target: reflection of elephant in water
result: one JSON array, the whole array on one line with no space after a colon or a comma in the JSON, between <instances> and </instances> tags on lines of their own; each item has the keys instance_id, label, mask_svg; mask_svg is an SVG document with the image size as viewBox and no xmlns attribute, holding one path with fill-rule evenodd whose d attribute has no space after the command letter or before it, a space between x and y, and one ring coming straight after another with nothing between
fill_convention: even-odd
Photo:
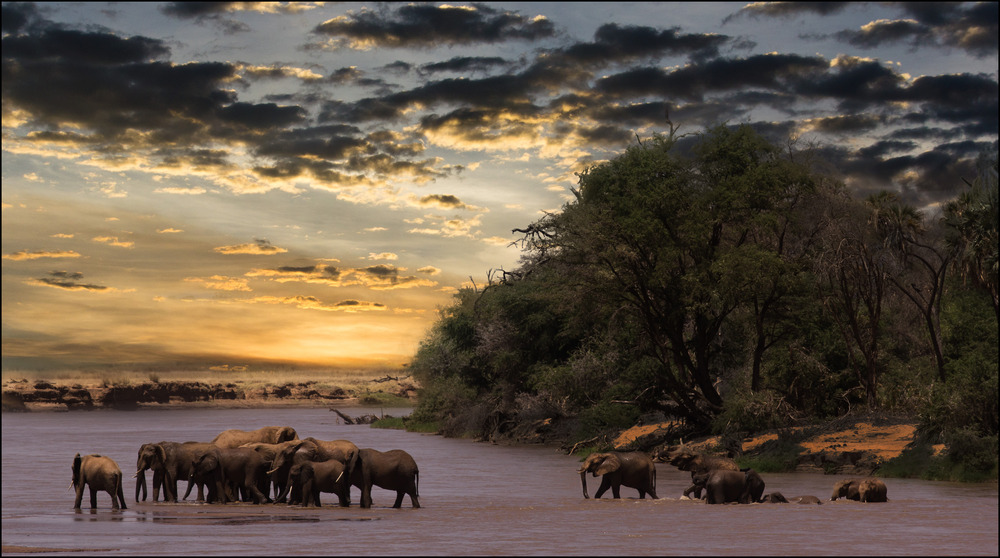
<instances>
[{"instance_id":1,"label":"reflection of elephant in water","mask_svg":"<svg viewBox=\"0 0 1000 558\"><path fill-rule=\"evenodd\" d=\"M738 471L722 470L716 470L698 475L697 484L703 479L706 492L706 504L722 504L732 502L737 502L742 504L759 502L762 497L765 485L758 473L749 468Z\"/></svg>"},{"instance_id":2,"label":"reflection of elephant in water","mask_svg":"<svg viewBox=\"0 0 1000 558\"><path fill-rule=\"evenodd\" d=\"M683 471L691 471L692 485L684 490L683 497L689 497L693 493L695 499L700 499L709 473L714 470L727 470L738 471L739 467L734 460L726 457L713 456L700 453L682 443L681 445L665 449L657 455L657 460L667 462Z\"/></svg>"},{"instance_id":3,"label":"reflection of elephant in water","mask_svg":"<svg viewBox=\"0 0 1000 558\"><path fill-rule=\"evenodd\" d=\"M252 431L248 431L232 429L224 431L215 437L212 441L213 444L223 448L234 448L244 444L253 443L257 442L275 444L299 439L295 429L289 426L268 426Z\"/></svg>"},{"instance_id":4,"label":"reflection of elephant in water","mask_svg":"<svg viewBox=\"0 0 1000 558\"><path fill-rule=\"evenodd\" d=\"M651 458L643 452L609 452L605 453L593 453L584 461L579 470L585 500L589 498L586 481L586 473L591 472L595 477L602 476L602 481L594 497L598 500L610 487L614 498L620 498L620 489L622 485L639 490L639 499L644 499L647 493L654 499L658 498L655 491L656 477L655 467Z\"/></svg>"},{"instance_id":5,"label":"reflection of elephant in water","mask_svg":"<svg viewBox=\"0 0 1000 558\"><path fill-rule=\"evenodd\" d=\"M338 496L340 506L347 508L350 504L349 494L350 488L349 480L345 474L345 465L336 459L318 462L306 461L292 466L289 477L293 492L301 493L302 507L314 505L321 508L320 497L321 492L332 493Z\"/></svg>"},{"instance_id":6,"label":"reflection of elephant in water","mask_svg":"<svg viewBox=\"0 0 1000 558\"><path fill-rule=\"evenodd\" d=\"M419 473L417 465L411 455L404 451L398 449L382 452L370 448L360 449L360 458L363 466L351 476L351 483L361 489L361 507L372 507L371 489L373 485L388 490L396 491L396 498L393 508L401 508L403 497L408 494L413 508L420 508L417 489Z\"/></svg>"},{"instance_id":7,"label":"reflection of elephant in water","mask_svg":"<svg viewBox=\"0 0 1000 558\"><path fill-rule=\"evenodd\" d=\"M881 480L871 477L863 479L845 479L835 484L830 500L834 501L841 497L851 500L866 502L887 502L887 490L885 485Z\"/></svg>"},{"instance_id":8,"label":"reflection of elephant in water","mask_svg":"<svg viewBox=\"0 0 1000 558\"><path fill-rule=\"evenodd\" d=\"M810 504L822 504L821 500L814 496L809 495L789 498L784 497L780 492L773 492L763 496L760 501L763 503L787 503Z\"/></svg>"},{"instance_id":9,"label":"reflection of elephant in water","mask_svg":"<svg viewBox=\"0 0 1000 558\"><path fill-rule=\"evenodd\" d=\"M267 490L269 482L267 472L269 465L265 458L251 448L236 448L220 448L216 451L205 452L198 460L193 467L190 478L194 481L217 482L221 479L224 487L224 497L220 499L223 504L228 500L240 501L241 497L245 502L249 499L258 504L272 501L262 490ZM210 489L208 498L213 499L212 490ZM189 484L188 493L192 489ZM232 495L228 494L231 488Z\"/></svg>"},{"instance_id":10,"label":"reflection of elephant in water","mask_svg":"<svg viewBox=\"0 0 1000 558\"><path fill-rule=\"evenodd\" d=\"M81 457L79 453L75 455L72 467L72 484L76 491L74 509L80 509L85 486L89 487L91 509L97 508L97 491L105 491L110 494L112 501L112 510L127 509L123 493L123 474L115 461L108 457L94 454Z\"/></svg>"},{"instance_id":11,"label":"reflection of elephant in water","mask_svg":"<svg viewBox=\"0 0 1000 558\"><path fill-rule=\"evenodd\" d=\"M367 473L362 465L359 448L352 442L345 440L323 441L310 437L281 449L275 456L271 464L271 468L267 473L272 475L276 473L283 475L287 479L293 466L308 461L326 461L334 458L344 464L346 473L350 479L354 478L355 471L361 470L363 482L369 482L366 477ZM300 502L300 495L295 491L289 496L292 486L290 481L286 481L284 490L274 498L277 503L283 503L288 496L290 504Z\"/></svg>"}]
</instances>

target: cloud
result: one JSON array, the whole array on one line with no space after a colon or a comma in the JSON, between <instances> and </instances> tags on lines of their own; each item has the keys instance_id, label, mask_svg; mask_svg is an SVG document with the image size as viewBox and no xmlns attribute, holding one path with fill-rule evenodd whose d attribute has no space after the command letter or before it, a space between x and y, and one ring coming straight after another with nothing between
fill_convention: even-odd
<instances>
[{"instance_id":1,"label":"cloud","mask_svg":"<svg viewBox=\"0 0 1000 558\"><path fill-rule=\"evenodd\" d=\"M288 252L287 250L273 245L266 239L255 239L254 243L248 243L236 245L224 246L214 248L215 251L227 255L242 254L265 255L271 255Z\"/></svg>"},{"instance_id":2,"label":"cloud","mask_svg":"<svg viewBox=\"0 0 1000 558\"><path fill-rule=\"evenodd\" d=\"M252 291L248 284L248 280L243 278L235 277L230 277L219 275L214 275L207 278L191 277L185 278L183 281L199 283L209 289L225 291Z\"/></svg>"},{"instance_id":3,"label":"cloud","mask_svg":"<svg viewBox=\"0 0 1000 558\"><path fill-rule=\"evenodd\" d=\"M393 290L436 286L437 282L414 276L401 274L407 269L388 264L381 264L360 268L338 268L324 264L319 264L312 266L265 268L254 269L244 275L250 277L263 278L282 283L295 281L337 287L361 286L375 290Z\"/></svg>"},{"instance_id":4,"label":"cloud","mask_svg":"<svg viewBox=\"0 0 1000 558\"><path fill-rule=\"evenodd\" d=\"M130 249L134 247L134 241L121 240L117 237L109 236L98 236L91 239L92 241L106 244L117 247L126 248Z\"/></svg>"},{"instance_id":5,"label":"cloud","mask_svg":"<svg viewBox=\"0 0 1000 558\"><path fill-rule=\"evenodd\" d=\"M1 258L16 261L21 261L45 258L78 258L82 256L78 253L72 250L66 251L30 251L24 250L8 254L4 254Z\"/></svg>"},{"instance_id":6,"label":"cloud","mask_svg":"<svg viewBox=\"0 0 1000 558\"><path fill-rule=\"evenodd\" d=\"M269 296L263 296L240 301L241 302L256 304L281 304L292 305L300 309L328 311L335 311L352 313L366 311L383 311L387 309L386 305L379 303L349 299L332 304L327 304L315 297L298 295L285 297Z\"/></svg>"},{"instance_id":7,"label":"cloud","mask_svg":"<svg viewBox=\"0 0 1000 558\"><path fill-rule=\"evenodd\" d=\"M328 37L328 42L311 48L348 48L362 50L377 48L427 48L444 45L490 44L512 40L536 40L555 36L555 27L549 20L541 16L530 18L511 11L501 11L484 4L476 4L469 6L418 4L408 4L373 10L367 8L328 20L313 29L313 33Z\"/></svg>"},{"instance_id":8,"label":"cloud","mask_svg":"<svg viewBox=\"0 0 1000 558\"><path fill-rule=\"evenodd\" d=\"M115 289L105 286L79 282L83 278L83 274L78 272L56 271L51 271L47 277L32 279L25 282L28 284L38 286L44 286L72 291L101 292L119 292Z\"/></svg>"},{"instance_id":9,"label":"cloud","mask_svg":"<svg viewBox=\"0 0 1000 558\"><path fill-rule=\"evenodd\" d=\"M388 252L383 252L381 253L369 253L368 259L375 260L398 260L398 255L394 253Z\"/></svg>"}]
</instances>

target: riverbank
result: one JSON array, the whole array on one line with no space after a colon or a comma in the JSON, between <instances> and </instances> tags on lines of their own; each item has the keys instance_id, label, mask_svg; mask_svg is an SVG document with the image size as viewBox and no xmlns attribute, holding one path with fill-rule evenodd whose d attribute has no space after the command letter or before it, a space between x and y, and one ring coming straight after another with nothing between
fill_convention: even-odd
<instances>
[{"instance_id":1,"label":"riverbank","mask_svg":"<svg viewBox=\"0 0 1000 558\"><path fill-rule=\"evenodd\" d=\"M156 376L142 380L126 377L103 379L82 377L53 380L6 379L3 384L3 412L59 412L107 409L114 410L209 408L269 408L318 407L341 408L350 417L350 407L365 406L405 407L415 405L418 386L408 374L392 371L369 371L352 375L330 376L288 376L275 381L258 378L220 378L216 381L198 381L188 376L164 380ZM712 454L736 456L742 463L763 471L789 471L849 475L870 475L901 455L917 438L917 422L914 418L879 415L858 415L823 424L782 429L747 437L704 437L684 441L699 451ZM678 424L667 422L643 425L571 445L566 442L570 428L546 419L512 429L500 443L549 445L570 453L609 448L621 451L644 451L655 456L677 441ZM940 454L944 446L933 446L932 455Z\"/></svg>"},{"instance_id":2,"label":"riverbank","mask_svg":"<svg viewBox=\"0 0 1000 558\"><path fill-rule=\"evenodd\" d=\"M6 379L3 384L2 403L4 412L83 411L100 409L131 410L150 408L262 408L378 405L385 406L412 406L416 400L417 385L409 375L394 373L371 373L352 377L309 379L302 377L284 379L274 382L253 378L249 379L229 378L205 381L187 378L163 380L155 376L144 380L129 378L106 379L83 377L55 380L16 378Z\"/></svg>"}]
</instances>

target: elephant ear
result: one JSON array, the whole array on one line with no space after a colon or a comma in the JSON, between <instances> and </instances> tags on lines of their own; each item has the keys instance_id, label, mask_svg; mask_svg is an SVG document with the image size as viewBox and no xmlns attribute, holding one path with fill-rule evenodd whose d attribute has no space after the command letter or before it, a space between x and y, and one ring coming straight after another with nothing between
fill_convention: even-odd
<instances>
[{"instance_id":1,"label":"elephant ear","mask_svg":"<svg viewBox=\"0 0 1000 558\"><path fill-rule=\"evenodd\" d=\"M621 466L621 462L617 455L613 454L607 454L607 457L603 460L594 473L596 475L604 475L611 472L617 471Z\"/></svg>"}]
</instances>

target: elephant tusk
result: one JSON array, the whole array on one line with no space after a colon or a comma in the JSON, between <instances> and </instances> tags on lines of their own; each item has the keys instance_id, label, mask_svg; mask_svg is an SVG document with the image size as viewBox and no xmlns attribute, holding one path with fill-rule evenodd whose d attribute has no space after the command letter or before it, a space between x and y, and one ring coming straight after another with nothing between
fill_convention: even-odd
<instances>
[{"instance_id":1,"label":"elephant tusk","mask_svg":"<svg viewBox=\"0 0 1000 558\"><path fill-rule=\"evenodd\" d=\"M277 471L277 468L267 471L266 475L270 475Z\"/></svg>"},{"instance_id":2,"label":"elephant tusk","mask_svg":"<svg viewBox=\"0 0 1000 558\"><path fill-rule=\"evenodd\" d=\"M343 475L343 472L340 473L335 481L335 483L339 482Z\"/></svg>"}]
</instances>

